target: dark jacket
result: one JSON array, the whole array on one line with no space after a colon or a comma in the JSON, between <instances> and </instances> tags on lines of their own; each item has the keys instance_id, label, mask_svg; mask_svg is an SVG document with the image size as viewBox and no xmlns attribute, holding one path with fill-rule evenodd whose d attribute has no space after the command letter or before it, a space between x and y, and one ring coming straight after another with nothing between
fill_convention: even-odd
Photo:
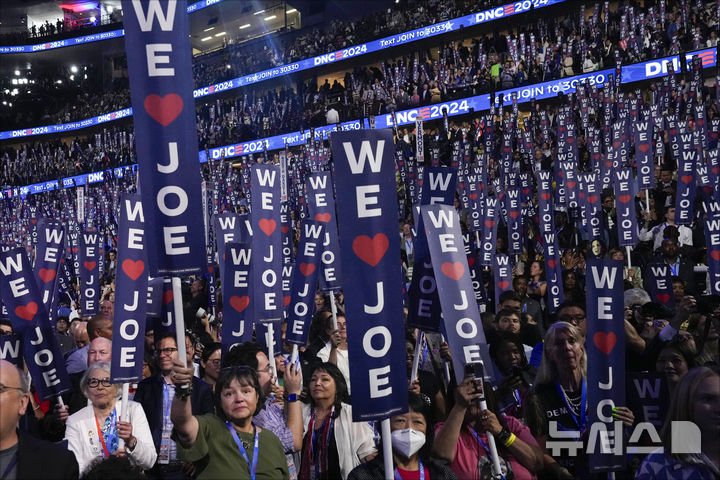
<instances>
[{"instance_id":1,"label":"dark jacket","mask_svg":"<svg viewBox=\"0 0 720 480\"><path fill-rule=\"evenodd\" d=\"M142 405L146 415L156 449L159 451L162 433L163 415L162 407L163 397L163 380L161 374L158 373L140 382L134 396L134 400ZM213 394L211 386L197 377L193 377L192 382L192 391L190 397L192 414L196 416L214 412L214 405Z\"/></svg>"},{"instance_id":2,"label":"dark jacket","mask_svg":"<svg viewBox=\"0 0 720 480\"><path fill-rule=\"evenodd\" d=\"M373 480L385 478L384 471L384 467L382 454L378 454L373 460L362 464L353 469L349 474L347 480ZM431 457L426 461L422 461L423 465L429 472L429 478L432 480L458 480L455 474L450 468L439 461Z\"/></svg>"},{"instance_id":3,"label":"dark jacket","mask_svg":"<svg viewBox=\"0 0 720 480\"><path fill-rule=\"evenodd\" d=\"M43 441L21 431L19 433L17 475L18 480L35 479L41 478L51 480L77 479L79 475L79 469L78 464L73 453L62 445Z\"/></svg>"}]
</instances>

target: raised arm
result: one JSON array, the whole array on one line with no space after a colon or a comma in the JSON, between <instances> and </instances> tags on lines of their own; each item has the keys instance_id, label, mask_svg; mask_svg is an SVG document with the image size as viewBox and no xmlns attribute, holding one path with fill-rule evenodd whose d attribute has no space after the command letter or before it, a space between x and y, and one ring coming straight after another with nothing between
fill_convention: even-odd
<instances>
[{"instance_id":1,"label":"raised arm","mask_svg":"<svg viewBox=\"0 0 720 480\"><path fill-rule=\"evenodd\" d=\"M186 368L179 363L175 363L173 367L173 381L176 386L176 392L171 407L171 420L178 437L179 443L186 448L190 448L196 441L199 430L199 425L196 418L192 414L192 410L189 395L184 398L179 394L181 391L181 385L187 384L192 385L192 378L194 371L192 367Z\"/></svg>"}]
</instances>

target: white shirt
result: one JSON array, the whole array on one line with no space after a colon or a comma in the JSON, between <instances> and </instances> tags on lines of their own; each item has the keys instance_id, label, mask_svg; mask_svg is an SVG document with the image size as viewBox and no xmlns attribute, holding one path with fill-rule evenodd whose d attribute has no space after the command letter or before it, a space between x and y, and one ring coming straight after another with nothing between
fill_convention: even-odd
<instances>
[{"instance_id":1,"label":"white shirt","mask_svg":"<svg viewBox=\"0 0 720 480\"><path fill-rule=\"evenodd\" d=\"M328 111L326 115L326 118L327 124L335 124L339 123L339 116L338 111L331 107Z\"/></svg>"},{"instance_id":2,"label":"white shirt","mask_svg":"<svg viewBox=\"0 0 720 480\"><path fill-rule=\"evenodd\" d=\"M344 350L337 348L337 363L336 365L342 373L347 385L349 395L351 392L348 350ZM317 357L321 359L324 362L328 363L331 349L331 343L327 342L326 346L317 353Z\"/></svg>"},{"instance_id":3,"label":"white shirt","mask_svg":"<svg viewBox=\"0 0 720 480\"><path fill-rule=\"evenodd\" d=\"M642 241L646 241L653 240L653 250L660 248L664 239L663 234L665 228L670 225L666 222L659 224L649 231L644 228L640 230L638 238ZM678 246L682 247L683 245L693 246L692 233L691 229L684 225L675 225L678 229L679 235Z\"/></svg>"}]
</instances>

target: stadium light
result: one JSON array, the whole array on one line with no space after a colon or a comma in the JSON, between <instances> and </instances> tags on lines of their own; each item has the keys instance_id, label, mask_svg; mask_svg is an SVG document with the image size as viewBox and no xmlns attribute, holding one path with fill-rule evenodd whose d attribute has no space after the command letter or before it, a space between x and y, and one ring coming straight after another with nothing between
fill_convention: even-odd
<instances>
[{"instance_id":1,"label":"stadium light","mask_svg":"<svg viewBox=\"0 0 720 480\"><path fill-rule=\"evenodd\" d=\"M274 19L278 17L276 15L272 15L264 18L265 21L269 21Z\"/></svg>"},{"instance_id":2,"label":"stadium light","mask_svg":"<svg viewBox=\"0 0 720 480\"><path fill-rule=\"evenodd\" d=\"M222 32L216 33L214 36L216 37L223 36L227 33L224 31Z\"/></svg>"},{"instance_id":3,"label":"stadium light","mask_svg":"<svg viewBox=\"0 0 720 480\"><path fill-rule=\"evenodd\" d=\"M207 36L209 37L205 37L200 40L204 42L212 39L212 36Z\"/></svg>"},{"instance_id":4,"label":"stadium light","mask_svg":"<svg viewBox=\"0 0 720 480\"><path fill-rule=\"evenodd\" d=\"M248 23L249 24L245 24L239 27L240 30L247 28L248 28L252 25Z\"/></svg>"},{"instance_id":5,"label":"stadium light","mask_svg":"<svg viewBox=\"0 0 720 480\"><path fill-rule=\"evenodd\" d=\"M264 8L263 10L257 11L259 12L254 12L254 15L259 15L265 12Z\"/></svg>"},{"instance_id":6,"label":"stadium light","mask_svg":"<svg viewBox=\"0 0 720 480\"><path fill-rule=\"evenodd\" d=\"M286 13L289 14L297 12L297 9L293 8L294 9L287 10Z\"/></svg>"},{"instance_id":7,"label":"stadium light","mask_svg":"<svg viewBox=\"0 0 720 480\"><path fill-rule=\"evenodd\" d=\"M211 27L204 29L204 32L207 32L212 30L216 27L212 26L214 27Z\"/></svg>"},{"instance_id":8,"label":"stadium light","mask_svg":"<svg viewBox=\"0 0 720 480\"><path fill-rule=\"evenodd\" d=\"M78 69L77 66L73 65L70 67L70 71L73 73L77 73Z\"/></svg>"}]
</instances>

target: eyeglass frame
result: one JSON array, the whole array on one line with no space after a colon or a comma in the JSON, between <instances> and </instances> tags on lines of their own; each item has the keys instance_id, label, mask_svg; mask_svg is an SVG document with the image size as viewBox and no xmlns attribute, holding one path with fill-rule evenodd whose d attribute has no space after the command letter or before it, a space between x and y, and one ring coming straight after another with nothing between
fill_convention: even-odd
<instances>
[{"instance_id":1,"label":"eyeglass frame","mask_svg":"<svg viewBox=\"0 0 720 480\"><path fill-rule=\"evenodd\" d=\"M178 351L178 348L174 347L166 347L168 348L158 349L155 351L158 357L160 357L164 354L168 356L171 356L174 352Z\"/></svg>"},{"instance_id":2,"label":"eyeglass frame","mask_svg":"<svg viewBox=\"0 0 720 480\"><path fill-rule=\"evenodd\" d=\"M21 392L22 394L26 394L22 387L16 387L5 385L1 383L0 384L0 394L10 390L17 390Z\"/></svg>"},{"instance_id":3,"label":"eyeglass frame","mask_svg":"<svg viewBox=\"0 0 720 480\"><path fill-rule=\"evenodd\" d=\"M95 378L91 378L87 380L86 384L88 388L97 388L101 385L106 388L110 388L113 384L110 380L110 378L99 379Z\"/></svg>"}]
</instances>

